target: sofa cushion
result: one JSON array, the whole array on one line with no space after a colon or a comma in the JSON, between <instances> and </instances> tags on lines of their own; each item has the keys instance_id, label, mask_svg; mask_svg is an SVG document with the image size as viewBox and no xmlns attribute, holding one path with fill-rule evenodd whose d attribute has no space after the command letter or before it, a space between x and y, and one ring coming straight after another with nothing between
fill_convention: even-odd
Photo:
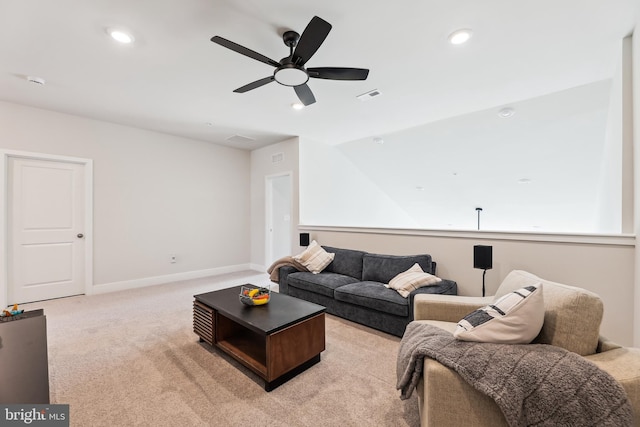
<instances>
[{"instance_id":1,"label":"sofa cushion","mask_svg":"<svg viewBox=\"0 0 640 427\"><path fill-rule=\"evenodd\" d=\"M524 287L503 296L493 303L472 312L459 321L454 335L458 340L506 344L529 344L539 333L543 324L545 310L544 305L542 284L537 284Z\"/></svg>"},{"instance_id":2,"label":"sofa cushion","mask_svg":"<svg viewBox=\"0 0 640 427\"><path fill-rule=\"evenodd\" d=\"M394 290L386 288L383 283L370 281L364 281L345 285L335 289L334 296L336 300L394 315L408 317L409 313L408 299L402 297Z\"/></svg>"},{"instance_id":3,"label":"sofa cushion","mask_svg":"<svg viewBox=\"0 0 640 427\"><path fill-rule=\"evenodd\" d=\"M423 271L419 264L416 263L408 270L399 274L389 281L388 288L396 290L399 294L405 298L409 296L410 292L421 287L436 285L437 283L442 281L442 279Z\"/></svg>"},{"instance_id":4,"label":"sofa cushion","mask_svg":"<svg viewBox=\"0 0 640 427\"><path fill-rule=\"evenodd\" d=\"M538 283L542 283L544 288L544 300L545 312L544 323L539 335L533 342L558 346L583 356L595 353L598 345L600 325L603 317L603 303L597 294L584 289L545 280L525 271L515 270L507 275L496 293L496 298L519 288Z\"/></svg>"},{"instance_id":5,"label":"sofa cushion","mask_svg":"<svg viewBox=\"0 0 640 427\"><path fill-rule=\"evenodd\" d=\"M366 252L354 250L337 248L326 246L322 246L327 252L335 254L333 261L328 265L324 271L331 272L353 277L362 280L363 258Z\"/></svg>"},{"instance_id":6,"label":"sofa cushion","mask_svg":"<svg viewBox=\"0 0 640 427\"><path fill-rule=\"evenodd\" d=\"M303 265L311 272L317 274L324 270L332 261L334 257L334 254L326 252L314 239L309 246L300 254L293 257L293 259Z\"/></svg>"},{"instance_id":7,"label":"sofa cushion","mask_svg":"<svg viewBox=\"0 0 640 427\"><path fill-rule=\"evenodd\" d=\"M323 295L334 298L334 290L339 287L353 283L359 280L349 276L333 273L324 272L320 274L315 274L308 272L296 272L288 274L288 285L292 287Z\"/></svg>"},{"instance_id":8,"label":"sofa cushion","mask_svg":"<svg viewBox=\"0 0 640 427\"><path fill-rule=\"evenodd\" d=\"M379 282L386 284L397 275L409 269L417 262L426 273L431 273L431 256L427 254L410 256L400 256L372 254L366 253L363 258L363 266L362 281L370 281Z\"/></svg>"}]
</instances>

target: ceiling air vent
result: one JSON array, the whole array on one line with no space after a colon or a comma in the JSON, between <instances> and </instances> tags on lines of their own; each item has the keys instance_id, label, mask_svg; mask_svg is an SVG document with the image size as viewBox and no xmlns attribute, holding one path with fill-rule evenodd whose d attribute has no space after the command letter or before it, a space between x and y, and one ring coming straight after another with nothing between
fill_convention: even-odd
<instances>
[{"instance_id":1,"label":"ceiling air vent","mask_svg":"<svg viewBox=\"0 0 640 427\"><path fill-rule=\"evenodd\" d=\"M284 159L284 153L280 152L281 153L276 153L272 155L271 160L272 158L272 163L279 163L283 161Z\"/></svg>"},{"instance_id":2,"label":"ceiling air vent","mask_svg":"<svg viewBox=\"0 0 640 427\"><path fill-rule=\"evenodd\" d=\"M250 137L245 136L236 134L230 137L226 138L226 141L234 143L250 143L255 141L255 139Z\"/></svg>"},{"instance_id":3,"label":"ceiling air vent","mask_svg":"<svg viewBox=\"0 0 640 427\"><path fill-rule=\"evenodd\" d=\"M366 101L370 99L381 95L381 93L379 90L375 89L357 96L358 99L362 101Z\"/></svg>"},{"instance_id":4,"label":"ceiling air vent","mask_svg":"<svg viewBox=\"0 0 640 427\"><path fill-rule=\"evenodd\" d=\"M40 85L45 85L45 80L42 78L34 76L27 76L26 78L29 82L34 83Z\"/></svg>"}]
</instances>

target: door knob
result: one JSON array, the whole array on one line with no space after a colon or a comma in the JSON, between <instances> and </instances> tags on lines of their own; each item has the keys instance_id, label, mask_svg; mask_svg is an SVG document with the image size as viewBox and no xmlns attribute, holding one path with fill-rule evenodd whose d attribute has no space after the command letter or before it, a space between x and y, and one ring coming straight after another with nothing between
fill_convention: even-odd
<instances>
[{"instance_id":1,"label":"door knob","mask_svg":"<svg viewBox=\"0 0 640 427\"><path fill-rule=\"evenodd\" d=\"M77 235L78 238L82 238L85 236L81 233L80 233L78 234Z\"/></svg>"}]
</instances>

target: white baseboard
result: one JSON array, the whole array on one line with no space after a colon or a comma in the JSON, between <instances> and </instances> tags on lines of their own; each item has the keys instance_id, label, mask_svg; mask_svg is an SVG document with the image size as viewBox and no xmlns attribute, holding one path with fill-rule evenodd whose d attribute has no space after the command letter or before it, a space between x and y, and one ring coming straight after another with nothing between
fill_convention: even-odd
<instances>
[{"instance_id":1,"label":"white baseboard","mask_svg":"<svg viewBox=\"0 0 640 427\"><path fill-rule=\"evenodd\" d=\"M218 275L254 269L251 264L239 264L230 266L220 267L202 270L192 271L152 277L93 285L92 294L98 294L126 290L158 285L178 281L194 279L210 276Z\"/></svg>"},{"instance_id":2,"label":"white baseboard","mask_svg":"<svg viewBox=\"0 0 640 427\"><path fill-rule=\"evenodd\" d=\"M262 265L255 264L251 263L253 264L250 264L250 269L253 270L263 273L266 273L267 269L267 267Z\"/></svg>"}]
</instances>

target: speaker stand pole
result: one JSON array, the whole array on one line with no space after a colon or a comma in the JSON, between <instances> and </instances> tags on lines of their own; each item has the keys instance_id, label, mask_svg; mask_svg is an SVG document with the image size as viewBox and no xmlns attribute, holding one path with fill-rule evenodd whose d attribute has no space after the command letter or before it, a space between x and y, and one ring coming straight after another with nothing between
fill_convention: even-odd
<instances>
[{"instance_id":1,"label":"speaker stand pole","mask_svg":"<svg viewBox=\"0 0 640 427\"><path fill-rule=\"evenodd\" d=\"M484 269L483 274L482 291L482 295L484 298L485 294L485 281L486 269Z\"/></svg>"}]
</instances>

